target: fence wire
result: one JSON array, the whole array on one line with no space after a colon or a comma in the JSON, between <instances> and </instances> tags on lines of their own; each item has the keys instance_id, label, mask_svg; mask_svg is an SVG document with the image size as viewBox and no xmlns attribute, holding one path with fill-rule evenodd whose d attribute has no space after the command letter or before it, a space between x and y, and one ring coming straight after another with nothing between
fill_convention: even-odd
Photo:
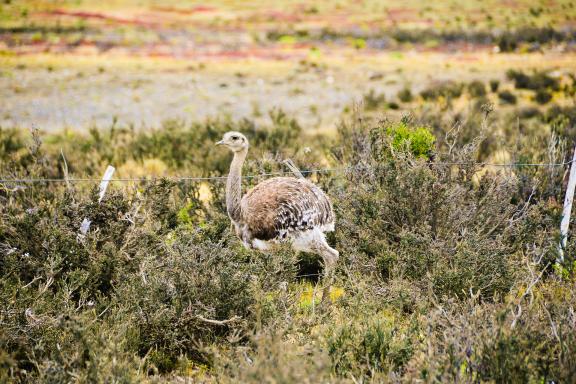
<instances>
[{"instance_id":1,"label":"fence wire","mask_svg":"<svg viewBox=\"0 0 576 384\"><path fill-rule=\"evenodd\" d=\"M519 167L557 167L569 165L575 161L573 160L557 163L507 163L465 162L432 162L427 164L432 166L451 165L469 166L510 168ZM166 179L177 182L187 181L192 182L226 181L227 176L213 176L207 177L185 176L174 176L172 177L134 178L112 178L108 180L111 182L153 182L162 179ZM27 183L72 183L89 182L98 183L103 180L99 178L12 178L14 179L5 178L0 180L0 184ZM356 167L342 167L338 168L323 168L304 170L299 171L303 174L340 172L358 169ZM293 174L293 171L279 171L275 172L247 175L241 177L244 179L249 179L276 176L280 176Z\"/></svg>"}]
</instances>

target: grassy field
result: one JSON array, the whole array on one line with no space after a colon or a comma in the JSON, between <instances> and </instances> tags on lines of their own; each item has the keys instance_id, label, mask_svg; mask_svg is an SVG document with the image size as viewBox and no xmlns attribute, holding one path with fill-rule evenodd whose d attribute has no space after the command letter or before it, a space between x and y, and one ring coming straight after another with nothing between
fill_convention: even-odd
<instances>
[{"instance_id":1,"label":"grassy field","mask_svg":"<svg viewBox=\"0 0 576 384\"><path fill-rule=\"evenodd\" d=\"M199 383L372 383L395 382L567 383L576 381L576 242L569 236L562 263L557 263L561 211L576 134L576 4L572 1L436 2L334 1L309 4L299 1L217 1L208 3L134 0L100 1L7 1L0 3L0 199L0 382ZM307 174L333 199L337 227L327 240L340 254L329 307L319 307L323 267L318 257L281 247L268 255L244 249L232 230L226 213L223 180L181 180L180 176L217 177L227 175L230 155L213 144L229 129L244 132L251 142L244 191L266 178L260 174L286 171L281 161L290 157L301 169L328 169ZM135 180L112 182L104 199L98 204L97 182L108 165L116 166L115 177ZM78 234L85 217L93 222L86 237ZM34 184L15 179L42 179Z\"/></svg>"}]
</instances>

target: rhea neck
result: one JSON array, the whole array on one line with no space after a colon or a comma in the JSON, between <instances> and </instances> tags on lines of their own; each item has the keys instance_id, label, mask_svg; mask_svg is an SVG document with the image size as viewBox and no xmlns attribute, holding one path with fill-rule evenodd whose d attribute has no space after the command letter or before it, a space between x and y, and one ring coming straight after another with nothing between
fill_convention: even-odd
<instances>
[{"instance_id":1,"label":"rhea neck","mask_svg":"<svg viewBox=\"0 0 576 384\"><path fill-rule=\"evenodd\" d=\"M227 179L226 188L226 201L227 213L232 220L236 222L240 221L241 215L241 199L242 195L241 190L241 172L243 164L247 155L248 149L244 147L242 150L234 152L234 156L230 167L230 171Z\"/></svg>"}]
</instances>

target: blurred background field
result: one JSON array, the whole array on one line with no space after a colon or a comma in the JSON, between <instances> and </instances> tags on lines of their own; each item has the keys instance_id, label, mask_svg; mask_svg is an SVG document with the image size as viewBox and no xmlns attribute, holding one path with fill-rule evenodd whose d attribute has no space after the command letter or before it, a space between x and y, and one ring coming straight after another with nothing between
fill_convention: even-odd
<instances>
[{"instance_id":1,"label":"blurred background field","mask_svg":"<svg viewBox=\"0 0 576 384\"><path fill-rule=\"evenodd\" d=\"M236 118L249 117L258 119L274 106L298 115L299 121L308 129L332 131L341 114L371 90L392 100L405 87L415 94L432 84L443 81L503 80L508 69L574 72L576 7L572 1L449 2L404 2L400 5L390 2L369 1L361 2L335 1L308 5L301 2L249 2L218 1L207 4L170 1L5 1L0 6L0 87L3 101L0 107L0 122L5 126L35 126L43 130L110 125L111 119L138 126L155 126L167 119L202 120L206 117L227 114Z\"/></svg>"},{"instance_id":2,"label":"blurred background field","mask_svg":"<svg viewBox=\"0 0 576 384\"><path fill-rule=\"evenodd\" d=\"M135 382L302 383L459 382L576 383L576 240L569 236L562 263L558 263L559 221L576 134L576 1L324 1L221 1L207 2L123 0L113 1L0 1L0 204L0 382ZM225 208L222 177L228 170L231 154L213 146L229 129L244 132L250 141L244 190L271 174L285 171L282 161L290 157L306 174L331 196L337 218L336 231L327 239L341 254L329 307L318 308L323 266L316 257L282 248L268 255L244 249L232 232ZM102 203L97 203L97 184L108 164L116 167L115 177L133 179L112 182ZM88 216L93 224L86 236L79 236L80 224ZM177 176L216 177L211 180L181 180Z\"/></svg>"}]
</instances>

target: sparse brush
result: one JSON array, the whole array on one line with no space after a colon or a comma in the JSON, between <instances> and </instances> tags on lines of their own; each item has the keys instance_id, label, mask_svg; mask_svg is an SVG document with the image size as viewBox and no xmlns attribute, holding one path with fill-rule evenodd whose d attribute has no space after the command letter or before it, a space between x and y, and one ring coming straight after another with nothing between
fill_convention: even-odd
<instances>
[{"instance_id":1,"label":"sparse brush","mask_svg":"<svg viewBox=\"0 0 576 384\"><path fill-rule=\"evenodd\" d=\"M411 91L410 88L404 88L398 93L398 97L400 101L404 103L408 103L412 101L413 100L413 96Z\"/></svg>"},{"instance_id":2,"label":"sparse brush","mask_svg":"<svg viewBox=\"0 0 576 384\"><path fill-rule=\"evenodd\" d=\"M384 105L386 101L386 98L384 94L377 94L372 88L370 91L363 96L363 100L364 106L369 111L378 109Z\"/></svg>"},{"instance_id":3,"label":"sparse brush","mask_svg":"<svg viewBox=\"0 0 576 384\"><path fill-rule=\"evenodd\" d=\"M498 93L498 97L503 104L511 104L513 105L517 103L517 98L515 94L508 90L505 90Z\"/></svg>"},{"instance_id":4,"label":"sparse brush","mask_svg":"<svg viewBox=\"0 0 576 384\"><path fill-rule=\"evenodd\" d=\"M489 81L490 89L493 92L497 92L500 84L500 81L495 79L493 79Z\"/></svg>"},{"instance_id":5,"label":"sparse brush","mask_svg":"<svg viewBox=\"0 0 576 384\"><path fill-rule=\"evenodd\" d=\"M443 97L448 99L457 98L461 96L463 88L463 84L451 81L445 81L429 87L421 92L420 94L424 100L434 100Z\"/></svg>"},{"instance_id":6,"label":"sparse brush","mask_svg":"<svg viewBox=\"0 0 576 384\"><path fill-rule=\"evenodd\" d=\"M482 81L476 80L475 80L468 84L468 90L471 96L476 98L485 96L486 94L486 90L485 85Z\"/></svg>"},{"instance_id":7,"label":"sparse brush","mask_svg":"<svg viewBox=\"0 0 576 384\"><path fill-rule=\"evenodd\" d=\"M341 251L330 308L319 308L314 292L323 289L316 284L321 262L309 255L296 255L286 246L266 254L246 250L232 233L225 211L222 180L198 185L189 180L151 179L124 184L112 183L102 202L98 204L96 185L78 183L0 184L0 382L157 382L180 381L219 382L343 382L429 381L574 382L576 345L574 323L574 239L569 237L563 265L555 267L565 168L517 166L496 171L476 164L507 148L515 162L564 162L574 135L571 107L551 106L544 114L510 108L489 114L485 106L467 111L426 110L398 121L378 120L359 112L341 123L336 138L312 141L292 117L274 110L269 126L260 127L249 121L215 120L190 125L168 121L162 130L136 132L120 127L69 137L55 134L43 145L37 133L32 139L18 130L0 129L0 170L3 177L64 177L61 146L71 175L97 177L107 163L145 177L144 166L169 174L222 175L227 168L226 158L212 151L212 143L227 129L243 130L252 140L254 157L246 163L250 174L282 170L281 160L290 156L299 167L312 168L321 164L344 171L309 175L332 197L337 218L336 232L328 241ZM81 221L88 216L93 223L86 237L78 236ZM493 124L507 135L503 144L489 132ZM547 145L533 146L534 139Z\"/></svg>"},{"instance_id":8,"label":"sparse brush","mask_svg":"<svg viewBox=\"0 0 576 384\"><path fill-rule=\"evenodd\" d=\"M515 87L518 89L528 89L536 91L543 91L548 89L555 91L559 90L559 83L558 79L550 76L544 72L536 72L532 75L528 75L521 71L510 70L506 73L507 79L514 81Z\"/></svg>"},{"instance_id":9,"label":"sparse brush","mask_svg":"<svg viewBox=\"0 0 576 384\"><path fill-rule=\"evenodd\" d=\"M552 97L551 93L545 90L538 90L534 96L534 100L539 104L546 104L551 101Z\"/></svg>"}]
</instances>

